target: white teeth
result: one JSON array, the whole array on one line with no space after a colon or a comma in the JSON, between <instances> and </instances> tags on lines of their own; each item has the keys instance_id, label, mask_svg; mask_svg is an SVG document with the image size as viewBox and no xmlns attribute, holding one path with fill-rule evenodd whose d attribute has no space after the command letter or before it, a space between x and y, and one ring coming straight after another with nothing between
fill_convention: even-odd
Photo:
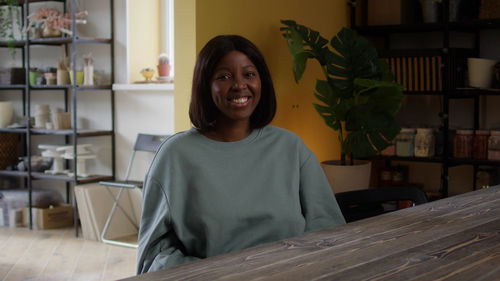
<instances>
[{"instance_id":1,"label":"white teeth","mask_svg":"<svg viewBox=\"0 0 500 281\"><path fill-rule=\"evenodd\" d=\"M238 98L232 99L232 102L241 104L246 102L248 101L248 97L240 97L242 98Z\"/></svg>"}]
</instances>

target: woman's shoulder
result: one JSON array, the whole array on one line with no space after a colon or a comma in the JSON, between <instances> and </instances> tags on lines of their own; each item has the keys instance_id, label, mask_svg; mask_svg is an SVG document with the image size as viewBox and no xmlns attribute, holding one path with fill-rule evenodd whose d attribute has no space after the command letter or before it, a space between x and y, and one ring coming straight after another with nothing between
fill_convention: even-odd
<instances>
[{"instance_id":1,"label":"woman's shoulder","mask_svg":"<svg viewBox=\"0 0 500 281\"><path fill-rule=\"evenodd\" d=\"M283 128L270 125L269 125L263 128L263 135L272 137L277 138L283 141L287 141L303 143L301 139L297 134L293 132Z\"/></svg>"},{"instance_id":2,"label":"woman's shoulder","mask_svg":"<svg viewBox=\"0 0 500 281\"><path fill-rule=\"evenodd\" d=\"M159 150L157 151L168 149L170 149L185 145L186 143L191 141L195 137L196 133L195 129L191 128L191 129L184 131L179 132L172 135L165 139L160 146Z\"/></svg>"}]
</instances>

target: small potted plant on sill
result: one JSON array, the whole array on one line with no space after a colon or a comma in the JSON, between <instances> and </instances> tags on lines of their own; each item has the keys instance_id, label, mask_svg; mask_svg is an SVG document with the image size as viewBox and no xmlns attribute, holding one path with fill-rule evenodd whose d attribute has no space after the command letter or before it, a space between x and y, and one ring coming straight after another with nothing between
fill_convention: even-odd
<instances>
[{"instance_id":1,"label":"small potted plant on sill","mask_svg":"<svg viewBox=\"0 0 500 281\"><path fill-rule=\"evenodd\" d=\"M340 145L340 161L324 161L322 165L335 192L367 188L369 181L370 165L363 170L368 173L365 177L366 183L353 183L354 178L362 178L362 175L343 171L352 167L355 158L367 158L386 148L399 132L400 128L396 122L395 117L401 105L403 86L395 82L392 73L384 60L379 59L376 49L369 41L357 35L355 31L344 27L330 41L321 36L319 32L298 24L292 20L282 20L282 35L286 39L293 62L293 71L296 83L300 80L305 70L308 59L313 59L320 63L325 78L317 80L314 95L320 103L313 103L316 110L323 119L326 125L337 132ZM347 179L343 182L336 174L347 175ZM330 171L338 168L340 163L341 172L333 171L333 175L329 175Z\"/></svg>"},{"instance_id":2,"label":"small potted plant on sill","mask_svg":"<svg viewBox=\"0 0 500 281\"><path fill-rule=\"evenodd\" d=\"M170 66L168 57L166 53L162 53L159 55L158 62L158 76L159 74L158 80L168 80L170 73L171 66Z\"/></svg>"}]
</instances>

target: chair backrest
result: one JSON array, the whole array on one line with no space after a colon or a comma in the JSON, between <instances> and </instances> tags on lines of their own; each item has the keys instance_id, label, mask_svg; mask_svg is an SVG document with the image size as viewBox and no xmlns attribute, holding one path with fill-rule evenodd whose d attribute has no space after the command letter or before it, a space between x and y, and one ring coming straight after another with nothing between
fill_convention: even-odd
<instances>
[{"instance_id":1,"label":"chair backrest","mask_svg":"<svg viewBox=\"0 0 500 281\"><path fill-rule=\"evenodd\" d=\"M139 133L137 136L136 141L134 145L133 151L129 160L128 166L125 175L125 181L127 181L129 177L132 167L136 152L138 151L153 152L155 153L161 144L165 139L169 137L168 135L161 135L145 134Z\"/></svg>"},{"instance_id":2,"label":"chair backrest","mask_svg":"<svg viewBox=\"0 0 500 281\"><path fill-rule=\"evenodd\" d=\"M141 151L156 152L159 146L165 139L169 137L168 135L160 135L144 134L138 133L134 148L135 151Z\"/></svg>"},{"instance_id":3,"label":"chair backrest","mask_svg":"<svg viewBox=\"0 0 500 281\"><path fill-rule=\"evenodd\" d=\"M422 204L428 201L426 194L420 189L416 187L385 187L387 188L368 189L337 193L335 195L340 208L347 222L351 222L357 220L382 214L388 211L381 205L384 203L394 201L399 201L406 200L411 201L416 205Z\"/></svg>"}]
</instances>

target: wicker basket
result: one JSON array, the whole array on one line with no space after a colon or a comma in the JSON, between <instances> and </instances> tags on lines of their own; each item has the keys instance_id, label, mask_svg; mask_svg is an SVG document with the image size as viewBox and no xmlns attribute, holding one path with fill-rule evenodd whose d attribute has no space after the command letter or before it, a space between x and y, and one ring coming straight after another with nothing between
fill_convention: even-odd
<instances>
[{"instance_id":1,"label":"wicker basket","mask_svg":"<svg viewBox=\"0 0 500 281\"><path fill-rule=\"evenodd\" d=\"M11 133L0 133L0 170L6 169L9 165L13 165L17 163L18 157L17 147L18 141L18 135Z\"/></svg>"},{"instance_id":2,"label":"wicker basket","mask_svg":"<svg viewBox=\"0 0 500 281\"><path fill-rule=\"evenodd\" d=\"M479 16L480 19L499 19L500 17L500 1L496 0L482 0L481 3L480 11Z\"/></svg>"}]
</instances>

